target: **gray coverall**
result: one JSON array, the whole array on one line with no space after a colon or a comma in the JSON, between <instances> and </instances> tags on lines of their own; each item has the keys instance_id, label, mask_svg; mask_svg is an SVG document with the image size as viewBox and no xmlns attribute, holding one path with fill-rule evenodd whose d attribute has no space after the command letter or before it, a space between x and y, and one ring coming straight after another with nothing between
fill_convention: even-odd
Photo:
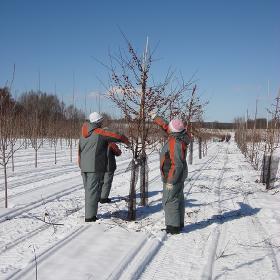
<instances>
[{"instance_id":1,"label":"gray coverall","mask_svg":"<svg viewBox=\"0 0 280 280\"><path fill-rule=\"evenodd\" d=\"M160 168L162 177L163 185L163 207L165 214L165 222L166 226L180 227L184 227L185 204L184 197L184 182L188 175L188 171L186 159L186 154L187 146L191 139L185 130L181 132L175 133L170 133L168 130L168 123L164 120L158 116L154 120L154 122L163 128L168 134L168 140L164 145L161 151L160 156ZM173 187L170 191L166 187L166 183L173 185Z\"/></svg>"},{"instance_id":2,"label":"gray coverall","mask_svg":"<svg viewBox=\"0 0 280 280\"><path fill-rule=\"evenodd\" d=\"M79 162L85 190L85 219L90 219L96 217L98 208L98 202L100 195L102 185L103 178L107 168L107 154L108 144L111 142L122 142L129 145L128 139L124 136L117 133L111 131L105 130L99 127L100 125L95 123L85 122L82 127L82 136L80 137L78 154Z\"/></svg>"}]
</instances>

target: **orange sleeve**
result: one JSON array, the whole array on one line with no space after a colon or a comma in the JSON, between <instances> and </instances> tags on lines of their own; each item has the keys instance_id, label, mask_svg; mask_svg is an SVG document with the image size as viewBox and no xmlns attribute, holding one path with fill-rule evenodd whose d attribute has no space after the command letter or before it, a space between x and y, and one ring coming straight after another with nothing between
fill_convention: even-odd
<instances>
[{"instance_id":1,"label":"orange sleeve","mask_svg":"<svg viewBox=\"0 0 280 280\"><path fill-rule=\"evenodd\" d=\"M115 142L117 141L122 142L126 144L129 144L129 141L127 137L123 135L121 135L117 133L101 129L102 128L98 128L94 130L94 132L100 135L104 136L108 138L110 138L111 141Z\"/></svg>"},{"instance_id":2,"label":"orange sleeve","mask_svg":"<svg viewBox=\"0 0 280 280\"><path fill-rule=\"evenodd\" d=\"M165 132L169 133L168 124L164 119L158 116L156 116L154 120L154 122L162 128Z\"/></svg>"},{"instance_id":3,"label":"orange sleeve","mask_svg":"<svg viewBox=\"0 0 280 280\"><path fill-rule=\"evenodd\" d=\"M85 122L82 126L82 136L86 138L87 136L88 138L88 123Z\"/></svg>"}]
</instances>

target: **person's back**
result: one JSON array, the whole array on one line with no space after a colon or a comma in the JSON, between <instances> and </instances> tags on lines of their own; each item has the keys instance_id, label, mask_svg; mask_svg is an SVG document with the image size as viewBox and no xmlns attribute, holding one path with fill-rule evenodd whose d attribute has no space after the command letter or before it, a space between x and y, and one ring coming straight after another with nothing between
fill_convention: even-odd
<instances>
[{"instance_id":1,"label":"person's back","mask_svg":"<svg viewBox=\"0 0 280 280\"><path fill-rule=\"evenodd\" d=\"M172 184L184 180L187 176L187 167L186 156L187 146L189 143L189 138L185 131L180 132L182 133L173 133L169 134L168 140L164 145L161 151L160 156L161 167L162 175L162 179L164 183L170 182L172 181L168 180L173 175Z\"/></svg>"},{"instance_id":2,"label":"person's back","mask_svg":"<svg viewBox=\"0 0 280 280\"><path fill-rule=\"evenodd\" d=\"M114 132L100 128L100 125L96 123L91 123L87 121L83 124L82 129L82 135L80 138L79 145L80 167L82 172L106 172L107 168L107 159L108 161L107 152L109 142L121 142L128 143L127 138Z\"/></svg>"},{"instance_id":3,"label":"person's back","mask_svg":"<svg viewBox=\"0 0 280 280\"><path fill-rule=\"evenodd\" d=\"M108 144L100 135L94 132L98 127L95 123L85 122L82 128L82 134L79 141L80 161L80 167L82 172L106 172L107 160L106 152Z\"/></svg>"},{"instance_id":4,"label":"person's back","mask_svg":"<svg viewBox=\"0 0 280 280\"><path fill-rule=\"evenodd\" d=\"M90 113L89 120L84 123L82 127L82 134L79 143L79 165L81 169L81 172L85 189L85 221L88 222L96 221L97 217L98 201L100 198L100 193L104 176L107 166L107 150L110 142L122 142L129 145L128 139L124 136L114 132L102 129L101 127L103 118L98 112Z\"/></svg>"}]
</instances>

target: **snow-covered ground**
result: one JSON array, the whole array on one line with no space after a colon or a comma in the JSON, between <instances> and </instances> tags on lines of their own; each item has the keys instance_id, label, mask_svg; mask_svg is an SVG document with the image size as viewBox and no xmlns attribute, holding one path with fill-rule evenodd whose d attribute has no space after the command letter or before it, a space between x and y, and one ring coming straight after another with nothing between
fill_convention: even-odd
<instances>
[{"instance_id":1,"label":"snow-covered ground","mask_svg":"<svg viewBox=\"0 0 280 280\"><path fill-rule=\"evenodd\" d=\"M84 223L84 193L80 173L74 157L73 163L69 163L69 150L58 150L58 164L54 165L53 151L46 145L39 152L39 164L37 170L33 167L34 154L31 149L18 151L15 160L15 171L13 175L9 169L9 209L0 208L0 279L36 279L36 273L38 279L198 279L280 279L280 196L278 188L265 192L263 186L255 182L259 177L238 149L232 139L231 143L211 143L207 156L199 160L196 148L193 166L189 166L189 177L185 184L186 211L185 228L181 234L174 236L167 235L161 230L164 226L164 215L161 204L162 188L159 170L159 160L157 152L149 156L149 206L137 208L137 222L126 222L127 203L124 198L128 194L130 173L127 169L130 159L129 153L125 151L119 159L111 193L114 203L100 205L98 215L100 219L97 223L88 224ZM0 171L0 207L4 207L3 176Z\"/></svg>"}]
</instances>

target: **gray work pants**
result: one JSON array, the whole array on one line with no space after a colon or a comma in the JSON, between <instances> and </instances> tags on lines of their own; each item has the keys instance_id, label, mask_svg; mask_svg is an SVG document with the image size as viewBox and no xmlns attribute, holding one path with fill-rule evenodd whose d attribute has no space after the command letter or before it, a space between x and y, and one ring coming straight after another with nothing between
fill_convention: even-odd
<instances>
[{"instance_id":1,"label":"gray work pants","mask_svg":"<svg viewBox=\"0 0 280 280\"><path fill-rule=\"evenodd\" d=\"M82 176L85 190L85 219L89 219L97 215L98 206L98 202L100 198L101 186L102 181L104 176L104 173L94 172L81 172Z\"/></svg>"},{"instance_id":2,"label":"gray work pants","mask_svg":"<svg viewBox=\"0 0 280 280\"><path fill-rule=\"evenodd\" d=\"M164 183L163 188L163 207L165 214L165 224L168 226L179 227L184 225L185 207L184 194L183 189L184 191L184 181L183 181L173 185L173 190L167 190Z\"/></svg>"},{"instance_id":3,"label":"gray work pants","mask_svg":"<svg viewBox=\"0 0 280 280\"><path fill-rule=\"evenodd\" d=\"M111 188L114 175L114 171L107 172L104 174L104 178L101 192L101 199L105 199L109 197L110 192Z\"/></svg>"}]
</instances>

